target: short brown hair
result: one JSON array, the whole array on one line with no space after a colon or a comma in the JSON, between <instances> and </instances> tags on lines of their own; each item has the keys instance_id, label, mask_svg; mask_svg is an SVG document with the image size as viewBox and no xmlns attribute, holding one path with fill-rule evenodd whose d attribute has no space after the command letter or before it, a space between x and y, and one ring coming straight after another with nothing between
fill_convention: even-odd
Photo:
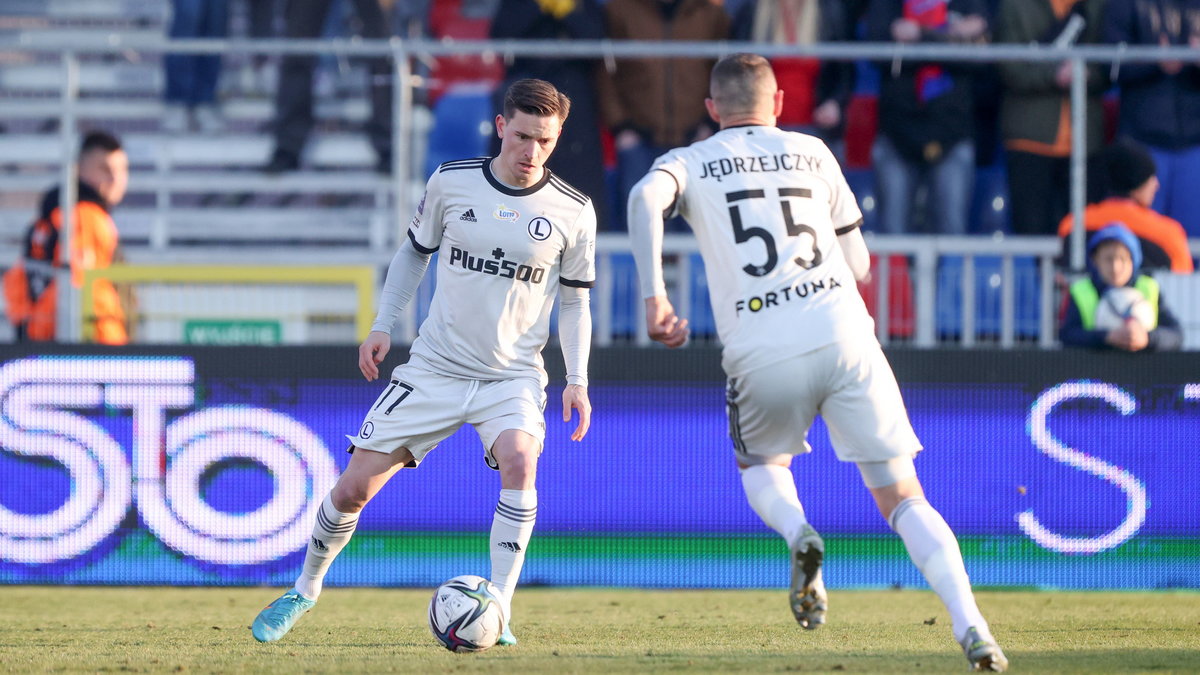
<instances>
[{"instance_id":1,"label":"short brown hair","mask_svg":"<svg viewBox=\"0 0 1200 675\"><path fill-rule=\"evenodd\" d=\"M541 117L557 116L561 124L568 116L570 108L570 99L553 85L545 80L529 78L519 80L510 85L505 94L503 106L504 119L511 119L517 111Z\"/></svg>"},{"instance_id":2,"label":"short brown hair","mask_svg":"<svg viewBox=\"0 0 1200 675\"><path fill-rule=\"evenodd\" d=\"M766 97L774 96L777 86L773 70L768 60L756 54L740 53L724 57L714 65L710 79L710 96L720 109L727 111L745 111L753 108Z\"/></svg>"},{"instance_id":3,"label":"short brown hair","mask_svg":"<svg viewBox=\"0 0 1200 675\"><path fill-rule=\"evenodd\" d=\"M93 151L100 151L106 154L118 151L122 149L121 141L114 135L104 131L92 131L85 135L81 143L79 156L81 157Z\"/></svg>"}]
</instances>

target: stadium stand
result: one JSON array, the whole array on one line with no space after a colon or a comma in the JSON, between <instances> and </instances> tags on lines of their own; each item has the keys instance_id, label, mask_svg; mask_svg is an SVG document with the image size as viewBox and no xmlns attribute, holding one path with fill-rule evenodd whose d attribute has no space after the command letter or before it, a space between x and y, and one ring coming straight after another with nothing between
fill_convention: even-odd
<instances>
[{"instance_id":1,"label":"stadium stand","mask_svg":"<svg viewBox=\"0 0 1200 675\"><path fill-rule=\"evenodd\" d=\"M501 62L483 57L424 60L429 70L414 78L432 109L414 105L410 182L398 192L394 181L373 172L375 156L359 129L368 116L364 79L340 57L325 60L339 69L334 77L318 78L317 128L307 148L306 170L269 177L257 171L268 159L273 108L268 91L245 74L253 59L245 54L226 55L220 96L227 129L218 136L163 133L161 55L109 48L105 53L80 53L79 98L73 108L76 130L104 128L122 135L132 160L131 194L116 214L130 262L315 263L331 262L385 265L409 214L397 213L397 200L415 204L427 173L442 160L485 153L492 111L490 96L500 77ZM1007 186L1002 163L977 170L971 232L999 236L947 247L922 237L874 240L877 277L862 290L873 313L887 321L882 340L926 346L942 341L966 341L965 329L986 343L1010 330L1009 339L1049 346L1047 299L1051 253L1009 238ZM56 53L10 48L0 53L0 246L11 252L33 215L41 193L61 180L62 160L68 152L58 128L62 115L62 61ZM130 39L160 38L170 9L168 0L7 0L0 21L0 36L27 40L80 38L118 45ZM644 343L635 274L625 239L618 234L598 248L608 286L596 291L597 329L608 332L603 339ZM877 123L877 72L860 62L858 86L847 113L846 175L861 204L868 233L873 229L877 211L870 151ZM689 242L670 251L673 291L700 341L715 336L702 263ZM479 15L478 3L436 2L430 30L445 43L486 38L488 17ZM1005 284L1001 255L1014 253L1012 278ZM878 302L883 260L886 264L886 313ZM969 281L964 256L976 255ZM422 288L422 298L431 293L431 282Z\"/></svg>"},{"instance_id":2,"label":"stadium stand","mask_svg":"<svg viewBox=\"0 0 1200 675\"><path fill-rule=\"evenodd\" d=\"M992 340L998 339L1001 332L1000 318L1003 299L1001 288L1003 284L1002 259L995 256L975 256L974 261L973 287L975 296L974 331L976 336ZM964 330L963 292L967 275L962 256L942 256L939 263L937 289L937 332L942 339L960 339ZM1039 274L1035 258L1016 256L1013 260L1014 305L1015 335L1018 340L1033 340L1038 336L1040 316L1039 309Z\"/></svg>"},{"instance_id":3,"label":"stadium stand","mask_svg":"<svg viewBox=\"0 0 1200 675\"><path fill-rule=\"evenodd\" d=\"M429 135L424 174L429 175L441 164L450 160L487 155L489 140L493 130L493 116L492 87L489 83L458 84L444 93L433 107L433 118Z\"/></svg>"},{"instance_id":4,"label":"stadium stand","mask_svg":"<svg viewBox=\"0 0 1200 675\"><path fill-rule=\"evenodd\" d=\"M161 55L125 53L119 56L80 54L77 129L105 128L122 136L131 160L130 196L119 211L119 224L131 260L160 257L175 244L188 244L203 258L203 248L237 244L255 249L288 242L299 247L339 245L386 255L391 235L386 226L394 219L391 181L373 172L374 156L362 135L347 131L367 118L367 101L355 96L322 100L317 109L320 130L306 149L312 170L275 177L257 173L271 152L267 129L274 109L262 91L239 91L236 69L249 63L244 56L226 56L222 109L229 129L217 138L195 134L170 135L160 130L162 74ZM0 169L6 188L0 199L0 242L14 244L30 220L41 192L60 181L63 144L58 128L63 67L54 55L10 52L0 65L0 118L4 118L5 133L0 135ZM126 0L13 0L7 3L1 30L18 31L32 39L104 36L115 45L132 38L161 37L169 10L168 1L134 2ZM248 259L263 253L247 249L243 252Z\"/></svg>"}]
</instances>

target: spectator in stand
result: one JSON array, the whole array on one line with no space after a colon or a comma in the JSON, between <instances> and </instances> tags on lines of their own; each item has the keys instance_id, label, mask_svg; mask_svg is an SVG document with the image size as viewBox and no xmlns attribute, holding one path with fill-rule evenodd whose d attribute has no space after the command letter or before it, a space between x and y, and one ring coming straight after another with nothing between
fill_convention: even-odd
<instances>
[{"instance_id":1,"label":"spectator in stand","mask_svg":"<svg viewBox=\"0 0 1200 675\"><path fill-rule=\"evenodd\" d=\"M1060 339L1065 346L1101 349L1118 349L1133 352L1145 350L1152 351L1178 350L1182 343L1182 333L1179 322L1166 306L1157 283L1153 278L1140 274L1142 254L1137 237L1122 224L1116 223L1097 231L1088 243L1088 277L1074 282L1064 300L1063 318L1060 329ZM1132 316L1126 317L1122 325L1111 329L1097 328L1097 313L1108 289L1130 287L1136 289L1149 305L1149 326Z\"/></svg>"},{"instance_id":2,"label":"spectator in stand","mask_svg":"<svg viewBox=\"0 0 1200 675\"><path fill-rule=\"evenodd\" d=\"M939 234L966 234L974 179L975 160L972 64L899 61L884 65L879 101L880 128L872 152L880 204L880 230L891 235L913 231L913 198L921 185L926 186L925 213L926 229ZM865 15L867 41L909 43L979 43L987 41L988 20L983 0L872 0Z\"/></svg>"},{"instance_id":3,"label":"spectator in stand","mask_svg":"<svg viewBox=\"0 0 1200 675\"><path fill-rule=\"evenodd\" d=\"M245 37L253 41L273 39L277 37L276 21L281 15L278 6L277 0L243 0L245 19ZM250 56L249 63L242 70L240 87L241 93L256 96L265 96L267 92L274 91L276 85L271 81L276 71L268 65L272 59L268 54L255 53Z\"/></svg>"},{"instance_id":4,"label":"spectator in stand","mask_svg":"<svg viewBox=\"0 0 1200 675\"><path fill-rule=\"evenodd\" d=\"M840 157L844 155L845 112L855 85L855 67L851 61L825 61L804 57L777 57L770 60L779 88L785 93L782 113L778 119L778 126L787 130L808 133L819 137ZM852 24L847 15L844 0L751 0L743 4L733 18L732 39L780 45L810 45L820 42L849 41L853 35Z\"/></svg>"},{"instance_id":5,"label":"spectator in stand","mask_svg":"<svg viewBox=\"0 0 1200 675\"><path fill-rule=\"evenodd\" d=\"M1177 61L1122 63L1117 71L1117 83L1120 88L1120 128L1122 133L1148 146L1158 168L1158 177L1162 184L1153 206L1155 210L1179 221L1190 237L1200 237L1200 191L1195 188L1196 177L1200 175L1200 61ZM1105 13L1104 38L1107 42L1135 45L1188 46L1200 50L1200 3L1195 0L1109 0Z\"/></svg>"},{"instance_id":6,"label":"spectator in stand","mask_svg":"<svg viewBox=\"0 0 1200 675\"><path fill-rule=\"evenodd\" d=\"M714 59L704 58L617 58L612 72L602 71L599 79L600 103L604 122L612 130L618 159L618 205L614 221L621 230L625 229L624 205L634 184L644 176L656 158L668 150L707 138L715 129L708 117L704 105ZM609 0L604 8L607 37L613 40L682 41L727 40L729 35L730 21L720 0ZM678 218L672 221L672 228L686 227Z\"/></svg>"},{"instance_id":7,"label":"spectator in stand","mask_svg":"<svg viewBox=\"0 0 1200 675\"><path fill-rule=\"evenodd\" d=\"M276 93L275 148L269 163L263 169L266 173L275 174L298 169L304 145L314 124L313 75L318 58L311 54L289 54L282 58L278 88ZM392 73L389 58L372 58L368 60L371 115L365 129L377 156L376 171L390 174L392 167ZM319 36L328 15L332 0L287 0L285 7L285 36L289 39L314 39ZM363 37L379 39L391 36L388 19L380 0L352 0L361 25Z\"/></svg>"},{"instance_id":8,"label":"spectator in stand","mask_svg":"<svg viewBox=\"0 0 1200 675\"><path fill-rule=\"evenodd\" d=\"M59 233L63 220L60 186L55 186L44 194L38 219L27 229L21 259L5 273L3 282L8 315L15 328L18 341L55 341L57 328L57 268L70 264L72 284L77 290L82 287L84 270L105 268L119 260L118 231L110 213L124 198L128 184L129 160L118 138L98 131L87 134L82 142L78 162L77 200L73 214L69 258L59 248ZM121 345L129 342L125 310L116 287L108 279L98 279L92 285L92 302L83 336L101 344Z\"/></svg>"},{"instance_id":9,"label":"spectator in stand","mask_svg":"<svg viewBox=\"0 0 1200 675\"><path fill-rule=\"evenodd\" d=\"M1072 74L1069 60L1058 64L1005 61L998 64L1005 89L1001 109L1002 133L1006 149L1012 228L1016 234L1053 234L1057 224L1070 208L1070 156L1072 140L1070 97ZM1091 44L1099 42L1105 0L1002 0L993 35L996 43ZM1103 140L1103 108L1101 98L1109 83L1107 64L1087 63L1087 105L1086 144L1088 158L1100 151Z\"/></svg>"},{"instance_id":10,"label":"spectator in stand","mask_svg":"<svg viewBox=\"0 0 1200 675\"><path fill-rule=\"evenodd\" d=\"M1123 223L1138 238L1144 257L1143 269L1169 269L1173 272L1186 274L1194 272L1194 265L1188 246L1187 235L1180 223L1153 210L1152 204L1160 187L1155 160L1148 151L1133 141L1119 141L1101 152L1102 163L1106 171L1109 197L1098 203L1089 205L1084 212L1085 229L1089 232L1097 231L1114 222ZM1069 238L1073 225L1073 218L1069 214L1060 221L1058 233L1064 240L1064 251L1069 245Z\"/></svg>"},{"instance_id":11,"label":"spectator in stand","mask_svg":"<svg viewBox=\"0 0 1200 675\"><path fill-rule=\"evenodd\" d=\"M167 54L164 59L165 87L164 99L166 104L162 124L163 130L175 133L185 132L194 127L203 133L217 133L225 127L216 104L216 91L221 68L221 55L213 53L205 54ZM228 0L172 0L173 11L169 32L170 39L226 38L228 32Z\"/></svg>"},{"instance_id":12,"label":"spectator in stand","mask_svg":"<svg viewBox=\"0 0 1200 675\"><path fill-rule=\"evenodd\" d=\"M555 153L547 164L551 171L592 198L601 230L611 228L599 127L596 75L599 64L596 59L547 58L517 57L507 69L505 82L495 91L500 99L513 81L530 78L548 81L571 100L570 123L564 124ZM492 21L490 35L493 39L604 40L603 13L597 0L501 0ZM493 155L499 152L499 137L493 137ZM503 102L497 100L497 110Z\"/></svg>"}]
</instances>

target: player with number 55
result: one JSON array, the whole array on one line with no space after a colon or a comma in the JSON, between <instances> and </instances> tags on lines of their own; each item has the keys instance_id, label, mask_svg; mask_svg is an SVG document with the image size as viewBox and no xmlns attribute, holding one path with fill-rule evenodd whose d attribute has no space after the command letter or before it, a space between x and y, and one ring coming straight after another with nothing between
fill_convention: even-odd
<instances>
[{"instance_id":1,"label":"player with number 55","mask_svg":"<svg viewBox=\"0 0 1200 675\"><path fill-rule=\"evenodd\" d=\"M1006 670L1007 663L975 601L955 535L925 497L912 460L922 447L909 422L897 382L875 336L873 322L855 285L869 272L869 255L860 232L861 212L832 153L819 138L776 128L784 94L778 87L769 62L760 56L742 53L724 58L713 68L706 108L722 130L706 140L663 154L629 195L628 222L652 339L677 348L688 339L687 321L677 316L667 296L661 265L663 217L680 213L694 229L704 261L726 370L729 432L748 501L757 514L789 543L792 574L789 602L798 624L810 630L825 624L828 600L822 572L824 542L805 516L790 467L793 456L811 451L805 437L818 411L823 417L839 460L856 463L884 518L902 538L911 557L948 609L956 636L973 670Z\"/></svg>"}]
</instances>

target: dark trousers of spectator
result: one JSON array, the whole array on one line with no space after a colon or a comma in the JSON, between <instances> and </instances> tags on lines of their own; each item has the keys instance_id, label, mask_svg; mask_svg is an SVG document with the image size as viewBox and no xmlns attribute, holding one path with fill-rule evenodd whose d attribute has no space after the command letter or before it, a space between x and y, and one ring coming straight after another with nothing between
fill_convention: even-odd
<instances>
[{"instance_id":1,"label":"dark trousers of spectator","mask_svg":"<svg viewBox=\"0 0 1200 675\"><path fill-rule=\"evenodd\" d=\"M181 104L190 107L215 102L216 92L221 66L221 56L217 54L167 54L164 60L165 84L165 100L169 103ZM173 16L168 35L174 39L223 38L228 34L228 0L173 0Z\"/></svg>"},{"instance_id":2,"label":"dark trousers of spectator","mask_svg":"<svg viewBox=\"0 0 1200 675\"><path fill-rule=\"evenodd\" d=\"M270 38L275 36L276 0L247 0L248 18L248 36L252 38Z\"/></svg>"},{"instance_id":3,"label":"dark trousers of spectator","mask_svg":"<svg viewBox=\"0 0 1200 675\"><path fill-rule=\"evenodd\" d=\"M1070 212L1071 162L1070 157L1054 157L1009 150L1006 155L1012 232L1016 234L1056 235L1059 221ZM1085 204L1098 201L1104 197L1105 185L1102 162L1096 154L1086 160Z\"/></svg>"},{"instance_id":4,"label":"dark trousers of spectator","mask_svg":"<svg viewBox=\"0 0 1200 675\"><path fill-rule=\"evenodd\" d=\"M881 134L876 137L872 152L877 192L879 196L879 230L886 234L910 234L918 231L914 226L914 204L916 195L923 184L927 190L923 220L925 230L933 234L962 235L967 233L975 170L975 149L973 140L965 139L957 142L947 150L940 160L934 163L919 163L905 158L886 135Z\"/></svg>"},{"instance_id":5,"label":"dark trousers of spectator","mask_svg":"<svg viewBox=\"0 0 1200 675\"><path fill-rule=\"evenodd\" d=\"M276 95L275 153L294 160L298 159L314 123L313 78L317 60L316 55L289 55L282 58L279 84ZM392 74L390 60L386 58L368 59L371 114L366 129L370 142L381 160L390 158L392 137ZM288 0L285 5L285 36L290 39L312 39L319 36L333 0ZM377 0L352 0L363 28L363 38L386 38L392 36L387 20Z\"/></svg>"}]
</instances>

